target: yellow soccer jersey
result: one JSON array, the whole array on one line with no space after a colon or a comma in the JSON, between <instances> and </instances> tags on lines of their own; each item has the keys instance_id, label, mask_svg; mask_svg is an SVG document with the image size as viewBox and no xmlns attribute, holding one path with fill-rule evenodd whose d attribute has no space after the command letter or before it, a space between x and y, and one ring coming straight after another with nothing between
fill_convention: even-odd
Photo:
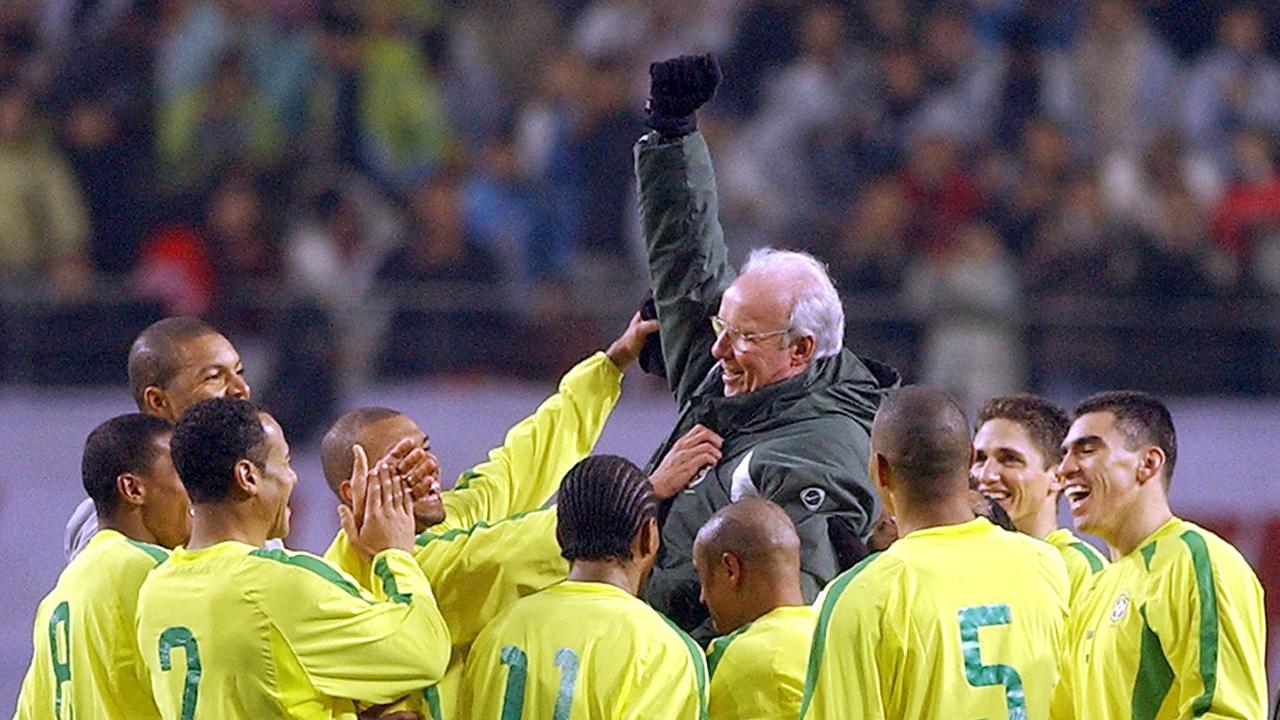
<instances>
[{"instance_id":1,"label":"yellow soccer jersey","mask_svg":"<svg viewBox=\"0 0 1280 720\"><path fill-rule=\"evenodd\" d=\"M453 651L445 677L425 700L416 693L408 707L423 713L427 720L452 720L455 716L457 690L467 653L475 637L486 624L518 599L565 579L569 569L556 538L556 509L550 508L516 516L493 524L480 523L471 528L451 530L441 533L426 532L418 536L414 555L434 591L440 611L451 632ZM341 533L325 556L346 570L352 565L346 559L359 556ZM367 588L378 581L376 577L361 577Z\"/></svg>"},{"instance_id":2,"label":"yellow soccer jersey","mask_svg":"<svg viewBox=\"0 0 1280 720\"><path fill-rule=\"evenodd\" d=\"M707 661L710 678L709 720L772 720L798 717L816 616L811 606L784 606L776 608L730 634L713 640L708 649Z\"/></svg>"},{"instance_id":3,"label":"yellow soccer jersey","mask_svg":"<svg viewBox=\"0 0 1280 720\"><path fill-rule=\"evenodd\" d=\"M102 529L63 571L54 589L41 601L36 614L33 636L34 654L19 697L16 715L17 720L159 718L134 638L134 616L140 587L149 572L170 555L166 549L132 540L115 530Z\"/></svg>"},{"instance_id":4,"label":"yellow soccer jersey","mask_svg":"<svg viewBox=\"0 0 1280 720\"><path fill-rule=\"evenodd\" d=\"M229 540L194 552L177 548L169 560L148 577L140 593L137 622L138 645L148 669L154 697L165 720L256 720L260 718L353 718L355 710L364 704L388 702L439 681L447 664L450 638L426 579L410 555L400 550L386 550L375 557L373 570L380 580L376 597L360 589L352 578L316 556L283 550L265 550Z\"/></svg>"},{"instance_id":5,"label":"yellow soccer jersey","mask_svg":"<svg viewBox=\"0 0 1280 720\"><path fill-rule=\"evenodd\" d=\"M1070 599L1073 604L1087 580L1088 580L1109 564L1102 554L1091 545L1078 538L1069 529L1061 528L1047 535L1045 541L1059 549L1065 562L1070 583Z\"/></svg>"},{"instance_id":6,"label":"yellow soccer jersey","mask_svg":"<svg viewBox=\"0 0 1280 720\"><path fill-rule=\"evenodd\" d=\"M597 352L574 367L562 378L557 392L542 403L534 413L509 430L501 447L491 450L487 460L462 473L453 489L441 495L447 518L429 531L438 533L457 528L468 528L482 521L493 522L517 513L541 508L556 491L568 470L591 452L620 394L622 373L603 352Z\"/></svg>"},{"instance_id":7,"label":"yellow soccer jersey","mask_svg":"<svg viewBox=\"0 0 1280 720\"><path fill-rule=\"evenodd\" d=\"M703 653L689 637L636 597L605 583L565 581L515 603L483 630L472 647L461 688L459 718L475 718L582 720L700 720L706 717L706 669Z\"/></svg>"},{"instance_id":8,"label":"yellow soccer jersey","mask_svg":"<svg viewBox=\"0 0 1280 720\"><path fill-rule=\"evenodd\" d=\"M1131 552L1100 572L1073 606L1064 642L1063 675L1054 704L1054 718L1121 718L1136 720L1172 720L1176 718L1264 718L1268 698L1264 670L1265 624L1262 588L1252 570L1234 547L1215 535L1191 523L1173 517Z\"/></svg>"},{"instance_id":9,"label":"yellow soccer jersey","mask_svg":"<svg viewBox=\"0 0 1280 720\"><path fill-rule=\"evenodd\" d=\"M1068 580L1060 553L1042 541L1000 529L982 517L962 524L929 528L910 533L883 552L871 556L833 580L818 599L819 614L812 644L800 717L808 719L910 720L917 718L1046 718L1057 677L1057 660L1067 608Z\"/></svg>"}]
</instances>

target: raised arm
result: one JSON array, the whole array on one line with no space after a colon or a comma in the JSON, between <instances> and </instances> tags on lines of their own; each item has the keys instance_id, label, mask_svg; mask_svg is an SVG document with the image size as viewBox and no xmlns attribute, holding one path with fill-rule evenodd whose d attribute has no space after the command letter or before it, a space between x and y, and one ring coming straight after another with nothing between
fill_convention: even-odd
<instances>
[{"instance_id":1,"label":"raised arm","mask_svg":"<svg viewBox=\"0 0 1280 720\"><path fill-rule=\"evenodd\" d=\"M651 283L655 297L668 382L678 404L683 404L715 363L709 352L714 339L708 318L717 311L720 297L734 278L718 217L718 202L713 168L705 140L696 130L696 109L712 97L720 79L719 67L710 56L686 56L652 64L648 125L655 130L639 140L634 151L641 217Z\"/></svg>"}]
</instances>

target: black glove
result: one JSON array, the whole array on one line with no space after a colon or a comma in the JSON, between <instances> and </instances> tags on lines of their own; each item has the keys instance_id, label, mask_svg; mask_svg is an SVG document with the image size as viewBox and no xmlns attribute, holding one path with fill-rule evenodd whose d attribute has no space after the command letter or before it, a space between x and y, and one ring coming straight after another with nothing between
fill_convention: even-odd
<instances>
[{"instance_id":1,"label":"black glove","mask_svg":"<svg viewBox=\"0 0 1280 720\"><path fill-rule=\"evenodd\" d=\"M639 365L645 373L666 379L666 372L660 337L660 333L653 333L647 337L639 355ZM645 320L655 319L657 315L655 300L651 292L643 303L640 310L641 318Z\"/></svg>"},{"instance_id":2,"label":"black glove","mask_svg":"<svg viewBox=\"0 0 1280 720\"><path fill-rule=\"evenodd\" d=\"M646 107L646 124L663 135L674 138L686 135L697 129L696 110L712 98L722 78L720 67L714 56L710 53L699 56L687 55L650 64L651 87L649 100Z\"/></svg>"}]
</instances>

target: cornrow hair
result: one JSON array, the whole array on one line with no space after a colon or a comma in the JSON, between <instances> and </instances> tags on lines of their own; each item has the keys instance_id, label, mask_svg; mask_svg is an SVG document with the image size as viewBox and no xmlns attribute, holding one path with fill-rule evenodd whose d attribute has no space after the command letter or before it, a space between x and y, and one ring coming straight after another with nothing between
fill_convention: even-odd
<instances>
[{"instance_id":1,"label":"cornrow hair","mask_svg":"<svg viewBox=\"0 0 1280 720\"><path fill-rule=\"evenodd\" d=\"M557 509L557 516L563 557L570 561L631 560L631 543L647 519L657 515L657 501L647 476L631 461L615 455L595 455L585 458L570 469L561 486Z\"/></svg>"}]
</instances>

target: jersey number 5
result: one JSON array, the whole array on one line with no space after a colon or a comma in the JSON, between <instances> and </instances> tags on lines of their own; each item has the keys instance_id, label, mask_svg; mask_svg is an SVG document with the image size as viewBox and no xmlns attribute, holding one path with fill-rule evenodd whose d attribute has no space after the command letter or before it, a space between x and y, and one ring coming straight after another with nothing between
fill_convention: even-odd
<instances>
[{"instance_id":1,"label":"jersey number 5","mask_svg":"<svg viewBox=\"0 0 1280 720\"><path fill-rule=\"evenodd\" d=\"M163 671L170 671L172 666L172 653L175 648L185 649L187 668L182 696L181 720L193 720L198 698L198 686L201 674L201 667L197 643L192 633L188 628L179 626L165 629L159 637L159 656L160 666Z\"/></svg>"},{"instance_id":2,"label":"jersey number 5","mask_svg":"<svg viewBox=\"0 0 1280 720\"><path fill-rule=\"evenodd\" d=\"M521 720L523 713L524 691L528 669L527 655L520 647L508 645L501 648L500 657L502 664L508 666L508 676L503 698L501 720ZM578 656L571 648L561 648L556 651L555 662L562 673L552 717L555 720L568 720L572 704L572 697L578 672L579 660Z\"/></svg>"},{"instance_id":3,"label":"jersey number 5","mask_svg":"<svg viewBox=\"0 0 1280 720\"><path fill-rule=\"evenodd\" d=\"M957 613L959 625L966 678L970 685L977 687L1004 685L1005 697L1009 720L1027 720L1027 714L1023 682L1018 672L1008 664L982 665L979 637L979 627L1011 624L1011 611L1007 603L962 607Z\"/></svg>"}]
</instances>

